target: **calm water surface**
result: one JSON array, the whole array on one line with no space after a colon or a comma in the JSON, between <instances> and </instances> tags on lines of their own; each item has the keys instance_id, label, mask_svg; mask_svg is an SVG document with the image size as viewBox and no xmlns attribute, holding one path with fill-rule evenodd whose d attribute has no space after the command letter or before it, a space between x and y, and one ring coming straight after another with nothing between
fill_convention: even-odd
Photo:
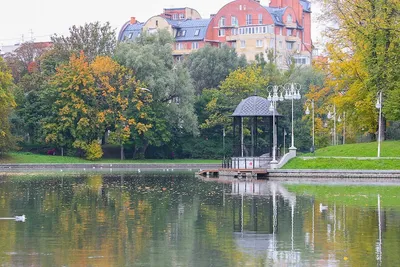
<instances>
[{"instance_id":1,"label":"calm water surface","mask_svg":"<svg viewBox=\"0 0 400 267\"><path fill-rule=\"evenodd\" d=\"M139 175L119 175L97 174L52 176L48 175L0 176L0 218L26 214L26 221L0 220L0 266L398 266L400 262L400 187L393 185L286 184L263 181L219 181L195 178L193 174L177 173L161 174L143 173Z\"/></svg>"}]
</instances>

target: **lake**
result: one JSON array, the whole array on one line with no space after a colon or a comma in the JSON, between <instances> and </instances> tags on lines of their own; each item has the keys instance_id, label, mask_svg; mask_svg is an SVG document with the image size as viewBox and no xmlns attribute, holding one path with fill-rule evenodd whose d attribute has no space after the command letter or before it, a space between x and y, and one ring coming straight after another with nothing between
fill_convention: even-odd
<instances>
[{"instance_id":1,"label":"lake","mask_svg":"<svg viewBox=\"0 0 400 267\"><path fill-rule=\"evenodd\" d=\"M0 218L26 215L25 223L9 219L0 219L0 266L396 266L400 261L400 184L336 183L284 183L248 180L199 178L189 172L177 172L161 173L144 172L131 174L110 174L104 173L82 174L20 174L0 176Z\"/></svg>"}]
</instances>

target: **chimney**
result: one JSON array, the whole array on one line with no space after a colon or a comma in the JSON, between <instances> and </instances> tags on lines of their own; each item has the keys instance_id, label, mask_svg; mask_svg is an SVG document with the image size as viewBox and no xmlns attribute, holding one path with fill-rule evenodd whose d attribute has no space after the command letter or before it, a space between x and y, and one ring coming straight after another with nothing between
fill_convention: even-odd
<instances>
[{"instance_id":1,"label":"chimney","mask_svg":"<svg viewBox=\"0 0 400 267\"><path fill-rule=\"evenodd\" d=\"M135 24L137 22L135 17L131 17L130 22L130 24Z\"/></svg>"}]
</instances>

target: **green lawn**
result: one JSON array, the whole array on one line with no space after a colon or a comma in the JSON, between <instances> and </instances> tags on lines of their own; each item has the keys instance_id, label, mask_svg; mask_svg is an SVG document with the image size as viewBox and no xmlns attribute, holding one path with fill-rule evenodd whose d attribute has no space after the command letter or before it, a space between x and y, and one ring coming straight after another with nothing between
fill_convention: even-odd
<instances>
[{"instance_id":1,"label":"green lawn","mask_svg":"<svg viewBox=\"0 0 400 267\"><path fill-rule=\"evenodd\" d=\"M370 170L400 170L400 160L396 159L384 159L374 160L348 159L326 158L317 158L305 159L297 157L291 160L281 168L284 169L342 169L355 170L359 169Z\"/></svg>"},{"instance_id":2,"label":"green lawn","mask_svg":"<svg viewBox=\"0 0 400 267\"><path fill-rule=\"evenodd\" d=\"M316 150L314 155L310 153L301 155L301 156L291 160L282 169L346 169L385 170L400 170L400 159L385 159L385 157L400 157L400 141L385 141L381 143L381 159L356 159L334 158L324 158L327 157L377 157L377 142L352 144L334 146L330 146ZM313 157L311 158L300 158L302 157Z\"/></svg>"},{"instance_id":3,"label":"green lawn","mask_svg":"<svg viewBox=\"0 0 400 267\"><path fill-rule=\"evenodd\" d=\"M220 164L222 160L214 160L192 159L177 159L171 160L157 159L135 160L124 160L122 161L118 159L103 159L96 161L89 161L81 158L73 157L67 157L43 155L21 152L14 152L6 154L0 157L0 163L152 163L175 164L179 163L186 164L194 163L213 164Z\"/></svg>"},{"instance_id":4,"label":"green lawn","mask_svg":"<svg viewBox=\"0 0 400 267\"><path fill-rule=\"evenodd\" d=\"M315 156L340 156L363 157L377 157L377 149L378 145L377 142L370 142L368 143L362 143L341 145L324 147L315 151ZM381 144L381 157L400 157L400 141L382 141ZM309 153L308 154L304 154L304 156L313 156L313 154Z\"/></svg>"}]
</instances>

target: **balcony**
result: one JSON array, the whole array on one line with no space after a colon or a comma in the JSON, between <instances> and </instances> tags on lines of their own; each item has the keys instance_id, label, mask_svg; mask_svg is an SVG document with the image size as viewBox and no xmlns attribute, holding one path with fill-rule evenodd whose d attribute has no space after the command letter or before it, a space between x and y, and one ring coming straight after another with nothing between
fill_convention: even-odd
<instances>
[{"instance_id":1,"label":"balcony","mask_svg":"<svg viewBox=\"0 0 400 267\"><path fill-rule=\"evenodd\" d=\"M227 29L232 28L237 28L240 26L236 25L219 25L219 28Z\"/></svg>"},{"instance_id":2,"label":"balcony","mask_svg":"<svg viewBox=\"0 0 400 267\"><path fill-rule=\"evenodd\" d=\"M226 41L229 41L227 42L232 41L237 41L239 39L239 35L229 35L231 36L226 36Z\"/></svg>"},{"instance_id":3,"label":"balcony","mask_svg":"<svg viewBox=\"0 0 400 267\"><path fill-rule=\"evenodd\" d=\"M189 54L193 51L195 50L187 49L176 50L176 49L172 51L173 56L185 55Z\"/></svg>"},{"instance_id":4,"label":"balcony","mask_svg":"<svg viewBox=\"0 0 400 267\"><path fill-rule=\"evenodd\" d=\"M294 22L290 22L289 24L289 22L285 24L286 28L292 28L293 29L297 28L297 24Z\"/></svg>"},{"instance_id":5,"label":"balcony","mask_svg":"<svg viewBox=\"0 0 400 267\"><path fill-rule=\"evenodd\" d=\"M300 39L296 36L286 36L285 39L287 42L295 42L299 40Z\"/></svg>"}]
</instances>

